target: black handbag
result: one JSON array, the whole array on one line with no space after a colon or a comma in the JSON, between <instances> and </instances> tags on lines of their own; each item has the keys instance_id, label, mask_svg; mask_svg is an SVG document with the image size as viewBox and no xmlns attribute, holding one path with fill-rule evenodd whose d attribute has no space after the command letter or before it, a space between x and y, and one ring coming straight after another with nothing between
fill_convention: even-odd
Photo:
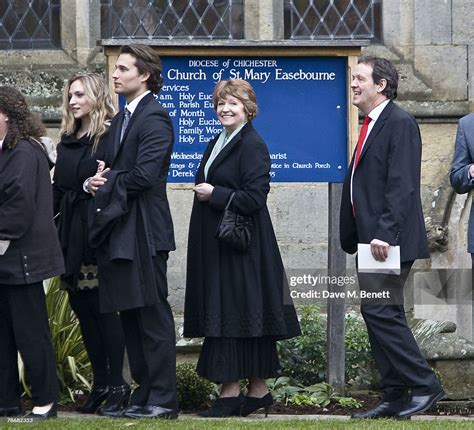
<instances>
[{"instance_id":1,"label":"black handbag","mask_svg":"<svg viewBox=\"0 0 474 430\"><path fill-rule=\"evenodd\" d=\"M241 251L246 251L249 247L251 239L251 234L253 227L252 217L240 215L229 209L230 205L235 193L232 193L226 205L216 231L215 237L219 240L227 244L236 250Z\"/></svg>"}]
</instances>

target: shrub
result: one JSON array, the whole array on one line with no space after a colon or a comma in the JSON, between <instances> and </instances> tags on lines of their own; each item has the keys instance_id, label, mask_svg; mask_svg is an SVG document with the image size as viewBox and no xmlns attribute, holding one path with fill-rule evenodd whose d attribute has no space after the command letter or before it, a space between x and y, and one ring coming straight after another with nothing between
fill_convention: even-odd
<instances>
[{"instance_id":1,"label":"shrub","mask_svg":"<svg viewBox=\"0 0 474 430\"><path fill-rule=\"evenodd\" d=\"M278 350L283 373L291 378L294 384L300 384L304 386L308 386L325 381L326 377L327 343L327 323L326 316L322 314L317 306L311 305L306 305L299 308L300 320L302 335L295 338L278 342ZM365 323L350 315L346 315L345 344L346 352L345 375L347 383L354 385L367 384L371 382L374 363L370 349Z\"/></svg>"},{"instance_id":2,"label":"shrub","mask_svg":"<svg viewBox=\"0 0 474 430\"><path fill-rule=\"evenodd\" d=\"M179 363L176 370L178 402L181 410L190 411L201 409L206 406L206 404L214 390L214 384L196 374L194 363Z\"/></svg>"},{"instance_id":3,"label":"shrub","mask_svg":"<svg viewBox=\"0 0 474 430\"><path fill-rule=\"evenodd\" d=\"M266 382L269 390L272 394L274 400L285 403L291 398L295 396L295 395L304 391L304 387L299 384L292 384L290 378L282 376L282 377L267 379Z\"/></svg>"},{"instance_id":4,"label":"shrub","mask_svg":"<svg viewBox=\"0 0 474 430\"><path fill-rule=\"evenodd\" d=\"M303 306L299 309L301 332L301 336L287 340L278 342L278 351L283 372L283 374L288 376L296 382L304 386L308 386L318 382L324 381L326 369L326 320L317 307L309 306Z\"/></svg>"},{"instance_id":5,"label":"shrub","mask_svg":"<svg viewBox=\"0 0 474 430\"><path fill-rule=\"evenodd\" d=\"M354 386L369 385L373 382L373 375L375 367L375 363L370 346L366 326L364 322L348 314L345 320L345 338L346 362L345 371L347 383Z\"/></svg>"},{"instance_id":6,"label":"shrub","mask_svg":"<svg viewBox=\"0 0 474 430\"><path fill-rule=\"evenodd\" d=\"M335 388L326 383L320 383L312 385L308 387L294 386L289 385L289 378L281 377L274 380L267 380L268 386L275 400L287 403L297 407L302 406L317 406L321 408L326 408L330 403L335 403L344 408L360 408L362 404L352 397L340 397Z\"/></svg>"}]
</instances>

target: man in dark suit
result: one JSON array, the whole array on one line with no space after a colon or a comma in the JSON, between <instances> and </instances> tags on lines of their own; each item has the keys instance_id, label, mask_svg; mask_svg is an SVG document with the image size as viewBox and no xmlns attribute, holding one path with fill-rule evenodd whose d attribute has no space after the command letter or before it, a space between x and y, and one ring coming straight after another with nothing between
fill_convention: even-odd
<instances>
[{"instance_id":1,"label":"man in dark suit","mask_svg":"<svg viewBox=\"0 0 474 430\"><path fill-rule=\"evenodd\" d=\"M414 118L391 101L397 97L398 74L392 63L385 59L374 57L361 57L352 74L352 102L366 115L356 149L345 179L341 204L340 231L342 249L351 254L356 253L358 243L370 244L371 253L376 260L383 261L387 258L390 245L400 245L401 274L358 273L360 291L373 293L387 291L391 299L385 302L362 300L361 312L366 323L372 351L381 376L382 402L370 411L354 414L352 418L382 418L386 417L405 418L425 411L443 397L443 390L434 374L421 354L418 346L407 324L403 303L403 288L414 260L429 257L426 234L420 196L421 140L419 128Z\"/></svg>"},{"instance_id":2,"label":"man in dark suit","mask_svg":"<svg viewBox=\"0 0 474 430\"><path fill-rule=\"evenodd\" d=\"M450 174L450 181L452 186L457 193L462 194L467 193L474 188L474 114L472 113L460 119L457 131L454 154ZM470 214L468 224L468 251L471 255L474 269L474 205L471 205Z\"/></svg>"},{"instance_id":3,"label":"man in dark suit","mask_svg":"<svg viewBox=\"0 0 474 430\"><path fill-rule=\"evenodd\" d=\"M450 181L453 188L458 194L469 193L474 187L474 114L470 113L459 120L455 144L455 149L450 174ZM467 229L468 243L467 250L471 255L472 266L471 279L471 307L472 323L474 328L474 233L474 203L471 206Z\"/></svg>"},{"instance_id":4,"label":"man in dark suit","mask_svg":"<svg viewBox=\"0 0 474 430\"><path fill-rule=\"evenodd\" d=\"M125 97L126 105L113 120L109 131L105 159L106 169L89 180L87 186L95 196L95 211L91 227L91 240L99 246L97 255L99 270L101 308L103 312L120 311L132 376L138 386L132 394L126 408L119 410L102 410L103 415L139 418L177 418L175 362L175 332L173 316L167 299L168 293L166 272L168 252L175 249L173 227L166 192L166 183L173 143L173 127L168 114L153 97L160 92L162 83L160 58L151 47L143 45L122 46L112 77L116 93Z\"/></svg>"}]
</instances>

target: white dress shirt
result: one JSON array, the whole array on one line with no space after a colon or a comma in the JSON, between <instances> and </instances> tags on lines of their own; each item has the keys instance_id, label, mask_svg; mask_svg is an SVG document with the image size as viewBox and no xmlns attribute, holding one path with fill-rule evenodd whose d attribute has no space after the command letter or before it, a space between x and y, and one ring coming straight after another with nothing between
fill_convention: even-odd
<instances>
[{"instance_id":1,"label":"white dress shirt","mask_svg":"<svg viewBox=\"0 0 474 430\"><path fill-rule=\"evenodd\" d=\"M152 91L148 90L138 96L129 103L126 104L125 107L130 113L130 117L132 116L138 105L141 100Z\"/></svg>"}]
</instances>

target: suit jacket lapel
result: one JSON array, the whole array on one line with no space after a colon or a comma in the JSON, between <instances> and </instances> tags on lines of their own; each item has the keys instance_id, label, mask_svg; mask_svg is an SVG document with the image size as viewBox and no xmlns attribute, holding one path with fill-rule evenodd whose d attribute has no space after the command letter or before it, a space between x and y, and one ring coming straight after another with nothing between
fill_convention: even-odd
<instances>
[{"instance_id":1,"label":"suit jacket lapel","mask_svg":"<svg viewBox=\"0 0 474 430\"><path fill-rule=\"evenodd\" d=\"M110 134L110 138L113 144L111 146L113 150L111 152L111 159L112 157L111 164L115 160L118 150L120 146L120 140L121 128L123 123L124 117L124 110L122 109L116 116L113 121L109 134Z\"/></svg>"},{"instance_id":2,"label":"suit jacket lapel","mask_svg":"<svg viewBox=\"0 0 474 430\"><path fill-rule=\"evenodd\" d=\"M394 106L391 100L384 109L375 123L365 143L361 153L359 161L365 154L370 146L374 141L378 134L384 126L386 121L390 114Z\"/></svg>"},{"instance_id":3,"label":"suit jacket lapel","mask_svg":"<svg viewBox=\"0 0 474 430\"><path fill-rule=\"evenodd\" d=\"M125 131L122 139L120 139L121 134L121 130L124 118L124 109L121 110L119 114L120 116L115 132L114 143L114 161L117 156L125 141L135 121L148 102L150 101L150 97L154 99L153 94L150 93L141 100L137 106L135 110L131 116L127 127Z\"/></svg>"}]
</instances>

